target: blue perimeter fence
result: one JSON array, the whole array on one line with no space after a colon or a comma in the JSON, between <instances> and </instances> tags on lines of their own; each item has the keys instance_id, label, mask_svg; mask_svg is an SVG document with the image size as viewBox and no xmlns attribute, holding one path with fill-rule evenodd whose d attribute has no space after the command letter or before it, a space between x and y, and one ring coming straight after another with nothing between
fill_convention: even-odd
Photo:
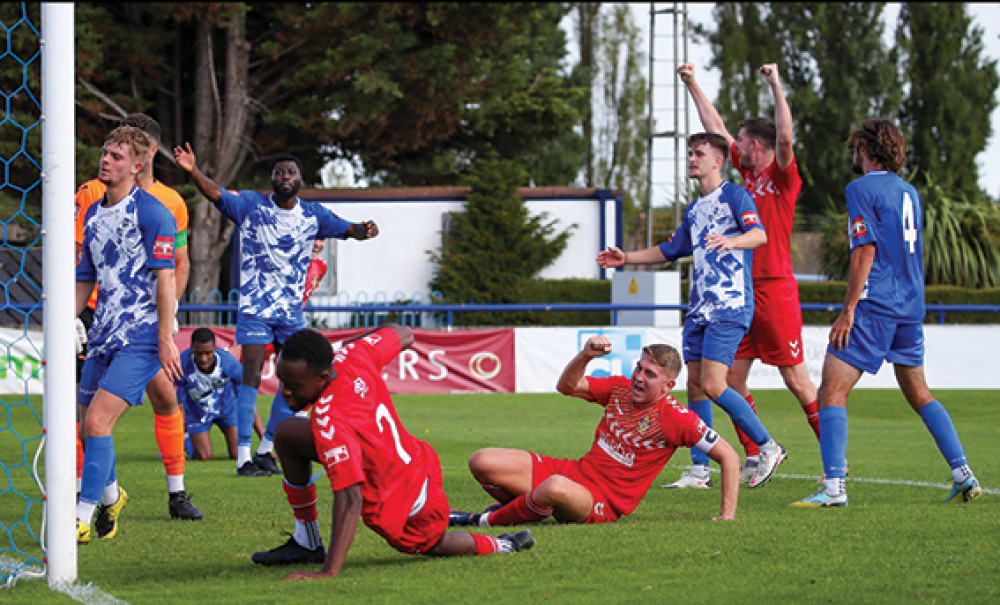
<instances>
[{"instance_id":1,"label":"blue perimeter fence","mask_svg":"<svg viewBox=\"0 0 1000 605\"><path fill-rule=\"evenodd\" d=\"M353 298L345 292L333 293L319 290L305 305L305 313L308 324L321 329L336 329L378 326L390 321L411 327L451 329L456 327L455 313L485 312L609 311L609 325L618 326L620 313L636 311L687 311L687 304L585 303L508 303L504 304L472 303L461 304L433 302L442 298L436 293L416 293L409 295L399 292L390 296L382 291L370 296L363 292ZM237 322L239 292L234 289L225 294L218 290L211 291L206 297L198 292L190 293L179 306L178 314L181 325L232 326ZM939 324L945 324L947 312L981 312L1000 313L1000 305L927 303L927 313L937 313ZM15 323L21 325L26 318L28 324L40 325L42 301L32 303L19 303L0 305L0 316L5 315L4 311L14 311L19 319L13 322L0 320L0 325ZM801 303L801 310L835 312L842 308L842 303Z\"/></svg>"}]
</instances>

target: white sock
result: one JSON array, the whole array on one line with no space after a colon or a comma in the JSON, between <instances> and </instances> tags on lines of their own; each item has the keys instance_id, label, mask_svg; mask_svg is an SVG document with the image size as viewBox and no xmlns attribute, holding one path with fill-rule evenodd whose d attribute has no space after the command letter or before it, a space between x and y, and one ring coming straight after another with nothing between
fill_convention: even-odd
<instances>
[{"instance_id":1,"label":"white sock","mask_svg":"<svg viewBox=\"0 0 1000 605\"><path fill-rule=\"evenodd\" d=\"M318 525L318 521L304 522L296 520L296 525L293 537L298 544L306 548L313 550L323 547L321 536L319 536Z\"/></svg>"},{"instance_id":2,"label":"white sock","mask_svg":"<svg viewBox=\"0 0 1000 605\"><path fill-rule=\"evenodd\" d=\"M81 501L77 503L76 510L76 518L89 526L91 524L91 520L96 504L88 503Z\"/></svg>"},{"instance_id":3,"label":"white sock","mask_svg":"<svg viewBox=\"0 0 1000 605\"><path fill-rule=\"evenodd\" d=\"M105 486L101 501L105 506L111 506L117 502L119 495L117 481L112 481Z\"/></svg>"},{"instance_id":4,"label":"white sock","mask_svg":"<svg viewBox=\"0 0 1000 605\"><path fill-rule=\"evenodd\" d=\"M846 487L844 478L836 478L826 477L825 482L825 490L826 494L832 497L845 493Z\"/></svg>"},{"instance_id":5,"label":"white sock","mask_svg":"<svg viewBox=\"0 0 1000 605\"><path fill-rule=\"evenodd\" d=\"M258 448L256 453L259 455L263 455L270 454L273 450L273 442L265 436L261 440Z\"/></svg>"},{"instance_id":6,"label":"white sock","mask_svg":"<svg viewBox=\"0 0 1000 605\"><path fill-rule=\"evenodd\" d=\"M237 455L237 468L241 467L247 462L251 461L251 447L248 445L244 446L239 444Z\"/></svg>"},{"instance_id":7,"label":"white sock","mask_svg":"<svg viewBox=\"0 0 1000 605\"><path fill-rule=\"evenodd\" d=\"M971 469L968 465L962 465L962 466L952 469L952 474L953 480L957 483L961 483L968 479L969 477L973 476Z\"/></svg>"},{"instance_id":8,"label":"white sock","mask_svg":"<svg viewBox=\"0 0 1000 605\"><path fill-rule=\"evenodd\" d=\"M173 493L185 490L184 481L184 475L168 475L166 476L168 491L169 493Z\"/></svg>"},{"instance_id":9,"label":"white sock","mask_svg":"<svg viewBox=\"0 0 1000 605\"><path fill-rule=\"evenodd\" d=\"M704 477L709 476L710 470L708 466L702 465L693 465L690 472L696 476L700 477Z\"/></svg>"},{"instance_id":10,"label":"white sock","mask_svg":"<svg viewBox=\"0 0 1000 605\"><path fill-rule=\"evenodd\" d=\"M760 454L753 456L747 456L746 459L747 462L754 462L759 463L760 459Z\"/></svg>"}]
</instances>

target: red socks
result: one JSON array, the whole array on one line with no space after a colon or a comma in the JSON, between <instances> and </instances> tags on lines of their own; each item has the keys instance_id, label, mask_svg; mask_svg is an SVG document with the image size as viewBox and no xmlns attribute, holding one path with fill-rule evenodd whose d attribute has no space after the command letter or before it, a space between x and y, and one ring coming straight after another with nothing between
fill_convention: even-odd
<instances>
[{"instance_id":1,"label":"red socks","mask_svg":"<svg viewBox=\"0 0 1000 605\"><path fill-rule=\"evenodd\" d=\"M311 483L306 486L296 486L290 485L287 481L283 481L283 486L288 502L292 508L296 520L305 523L314 522L318 516L316 505L317 499L315 483ZM477 553L480 544L477 541Z\"/></svg>"},{"instance_id":2,"label":"red socks","mask_svg":"<svg viewBox=\"0 0 1000 605\"><path fill-rule=\"evenodd\" d=\"M537 505L532 498L533 492L529 490L498 509L488 514L488 522L490 526L503 526L542 521L553 514L553 508Z\"/></svg>"}]
</instances>

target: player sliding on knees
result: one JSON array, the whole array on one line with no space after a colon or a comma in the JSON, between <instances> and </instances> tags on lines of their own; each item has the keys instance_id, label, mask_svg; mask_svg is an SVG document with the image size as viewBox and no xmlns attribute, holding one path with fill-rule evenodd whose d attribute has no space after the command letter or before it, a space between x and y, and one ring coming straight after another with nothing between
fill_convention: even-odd
<instances>
[{"instance_id":1,"label":"player sliding on knees","mask_svg":"<svg viewBox=\"0 0 1000 605\"><path fill-rule=\"evenodd\" d=\"M324 563L320 571L302 570L286 575L287 580L338 576L355 535L359 518L394 548L403 553L448 556L506 553L529 549L536 543L528 531L491 536L461 532L447 533L449 506L443 487L439 459L432 446L412 436L400 422L381 372L385 365L413 343L413 332L405 326L387 325L350 340L334 356L329 341L318 332L306 328L291 335L280 352L276 369L287 403L295 413L312 405L311 417L291 416L278 425L275 445L284 475L284 490L296 519L295 532L283 546L253 554L253 562L263 565ZM329 552L325 552L318 528L316 488L311 476L311 462L319 462L324 467L334 493Z\"/></svg>"},{"instance_id":2,"label":"player sliding on knees","mask_svg":"<svg viewBox=\"0 0 1000 605\"><path fill-rule=\"evenodd\" d=\"M522 450L487 448L473 453L468 463L473 476L498 503L477 514L452 510L451 525L501 526L541 521L551 516L559 521L590 524L616 521L634 510L677 447L695 447L721 465L722 482L720 511L715 520L735 519L739 484L739 457L735 450L700 418L669 395L682 366L679 352L665 344L646 345L631 377L617 376L602 378L584 375L589 361L611 352L611 343L605 336L593 336L563 370L556 387L560 393L601 405L605 410L590 451L580 459L558 459Z\"/></svg>"}]
</instances>

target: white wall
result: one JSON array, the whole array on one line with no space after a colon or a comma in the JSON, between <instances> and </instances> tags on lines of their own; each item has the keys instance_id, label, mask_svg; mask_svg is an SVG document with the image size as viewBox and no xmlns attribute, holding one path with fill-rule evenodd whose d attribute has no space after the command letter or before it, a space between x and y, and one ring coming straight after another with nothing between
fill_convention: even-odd
<instances>
[{"instance_id":1,"label":"white wall","mask_svg":"<svg viewBox=\"0 0 1000 605\"><path fill-rule=\"evenodd\" d=\"M356 222L372 218L379 225L380 235L374 240L360 242L356 240L328 240L328 253L331 257L329 279L320 284L320 289L346 292L353 297L360 292L372 293L383 292L393 300L397 291L407 298L415 292L428 292L434 269L427 251L437 251L441 244L442 217L449 212L462 212L464 200L360 200L330 201L315 199L346 219ZM540 277L547 279L576 278L600 279L602 275L596 263L596 254L609 242L615 242L615 223L604 219L609 214L613 215L615 201L581 197L577 199L525 199L525 203L533 217L548 212L548 222L555 220L557 233L576 223L565 250L555 263L541 272Z\"/></svg>"}]
</instances>

